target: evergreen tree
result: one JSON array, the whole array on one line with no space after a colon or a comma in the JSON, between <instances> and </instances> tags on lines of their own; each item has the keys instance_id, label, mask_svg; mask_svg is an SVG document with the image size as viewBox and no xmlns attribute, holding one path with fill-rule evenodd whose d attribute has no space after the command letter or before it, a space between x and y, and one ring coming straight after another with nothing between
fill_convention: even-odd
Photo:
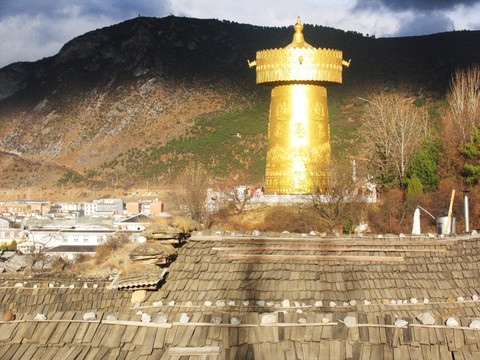
<instances>
[{"instance_id":1,"label":"evergreen tree","mask_svg":"<svg viewBox=\"0 0 480 360\"><path fill-rule=\"evenodd\" d=\"M472 141L466 143L460 152L472 161L465 164L461 173L465 178L466 184L477 184L480 177L480 126L474 129L472 136Z\"/></svg>"},{"instance_id":2,"label":"evergreen tree","mask_svg":"<svg viewBox=\"0 0 480 360\"><path fill-rule=\"evenodd\" d=\"M404 181L404 185L408 188L414 176L418 179L422 186L423 190L428 191L436 189L438 185L439 181L437 176L440 150L437 140L430 140L425 142L419 151L415 155L411 162L407 171L407 175Z\"/></svg>"},{"instance_id":3,"label":"evergreen tree","mask_svg":"<svg viewBox=\"0 0 480 360\"><path fill-rule=\"evenodd\" d=\"M410 205L415 205L414 203L418 201L419 197L423 192L423 186L419 178L416 173L413 173L413 174L408 183L406 195L406 203Z\"/></svg>"}]
</instances>

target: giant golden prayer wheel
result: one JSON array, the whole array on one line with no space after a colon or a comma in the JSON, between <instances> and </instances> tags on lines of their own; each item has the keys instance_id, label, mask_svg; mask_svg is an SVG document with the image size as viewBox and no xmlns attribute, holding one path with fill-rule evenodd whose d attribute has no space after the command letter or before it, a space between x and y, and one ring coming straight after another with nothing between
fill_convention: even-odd
<instances>
[{"instance_id":1,"label":"giant golden prayer wheel","mask_svg":"<svg viewBox=\"0 0 480 360\"><path fill-rule=\"evenodd\" d=\"M322 189L325 185L324 181L330 161L330 134L328 117L326 85L342 82L342 65L350 65L342 59L342 51L329 49L314 48L304 41L303 26L298 18L292 43L285 48L264 50L256 52L256 61L248 64L256 67L256 83L272 86L268 133L268 148L266 165L265 192L269 194L308 194Z\"/></svg>"}]
</instances>

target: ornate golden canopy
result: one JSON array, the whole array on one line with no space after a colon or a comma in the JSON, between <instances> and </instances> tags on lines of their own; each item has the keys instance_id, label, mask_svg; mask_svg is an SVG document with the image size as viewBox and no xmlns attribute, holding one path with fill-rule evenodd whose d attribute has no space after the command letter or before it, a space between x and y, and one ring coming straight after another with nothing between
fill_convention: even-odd
<instances>
[{"instance_id":1,"label":"ornate golden canopy","mask_svg":"<svg viewBox=\"0 0 480 360\"><path fill-rule=\"evenodd\" d=\"M300 21L299 16L297 22L294 27L295 31L292 43L283 48L256 51L256 61L250 65L256 67L256 83L258 84L293 81L303 81L324 83L326 86L330 83L342 83L342 66L350 64L344 61L342 51L330 49L315 48L306 42L303 35L303 26Z\"/></svg>"}]
</instances>

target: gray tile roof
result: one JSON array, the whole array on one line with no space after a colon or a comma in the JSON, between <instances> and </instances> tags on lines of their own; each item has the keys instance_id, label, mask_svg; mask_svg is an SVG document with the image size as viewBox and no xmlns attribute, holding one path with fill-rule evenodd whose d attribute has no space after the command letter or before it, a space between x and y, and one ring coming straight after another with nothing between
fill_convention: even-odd
<instances>
[{"instance_id":1,"label":"gray tile roof","mask_svg":"<svg viewBox=\"0 0 480 360\"><path fill-rule=\"evenodd\" d=\"M111 290L103 283L96 287L73 281L49 287L48 283L38 283L35 289L33 280L18 288L11 280L0 289L0 316L9 311L17 314L14 322L0 322L0 359L287 359L480 359L480 331L468 327L473 319L480 319L479 282L480 261L479 238L464 237L445 240L435 239L315 239L305 240L281 239L216 239L205 241L190 241L178 250L178 258L169 268L165 281L157 291L150 291L140 306L131 305L131 292ZM434 325L423 325L416 317L426 311L434 316ZM460 325L454 328L444 325L449 316L455 318ZM96 312L96 321L83 321L83 315L91 311ZM48 321L33 321L37 313L44 313ZM402 327L394 326L397 319L404 319L409 323ZM153 322L142 322L142 314L148 314ZM353 317L353 326L347 327L346 316ZM115 315L118 320L107 320L107 315Z\"/></svg>"}]
</instances>

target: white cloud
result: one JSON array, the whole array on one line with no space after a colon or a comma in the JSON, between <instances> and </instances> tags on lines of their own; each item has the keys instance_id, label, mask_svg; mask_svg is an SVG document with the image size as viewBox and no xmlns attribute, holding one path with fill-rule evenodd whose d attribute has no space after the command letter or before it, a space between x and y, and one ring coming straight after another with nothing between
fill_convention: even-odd
<instances>
[{"instance_id":1,"label":"white cloud","mask_svg":"<svg viewBox=\"0 0 480 360\"><path fill-rule=\"evenodd\" d=\"M229 1L213 2L209 0L175 0L172 4L172 11L173 15L200 18L213 18L224 19L238 22L264 26L290 26L296 22L296 16L300 13L303 23L326 26L349 31L349 30L379 36L387 36L393 34L398 27L398 22L389 10L383 8L383 11L373 11L369 9L354 11L354 2L346 0L334 0L322 1L321 6L317 0L299 0L295 1L287 0L272 0L241 2L237 1Z\"/></svg>"},{"instance_id":2,"label":"white cloud","mask_svg":"<svg viewBox=\"0 0 480 360\"><path fill-rule=\"evenodd\" d=\"M447 0L438 5L444 10L424 10L416 12L396 6L386 7L387 0L245 0L135 0L0 0L0 68L10 63L18 61L33 61L57 53L65 42L88 31L105 26L111 25L138 15L162 17L171 14L199 18L215 18L263 26L289 26L295 23L297 14L301 15L303 23L327 26L348 31L355 31L380 37L406 34L406 30L410 30L409 35L420 35L453 28L458 30L479 28L480 5L471 5L480 0L454 0L455 6L445 6ZM422 5L421 0L408 0L410 9ZM428 0L430 9L434 1ZM466 3L468 6L457 5ZM406 29L405 24L411 24Z\"/></svg>"},{"instance_id":3,"label":"white cloud","mask_svg":"<svg viewBox=\"0 0 480 360\"><path fill-rule=\"evenodd\" d=\"M455 30L480 30L480 18L479 20L480 12L480 4L470 7L459 7L452 11L451 16L454 20Z\"/></svg>"},{"instance_id":4,"label":"white cloud","mask_svg":"<svg viewBox=\"0 0 480 360\"><path fill-rule=\"evenodd\" d=\"M399 36L413 36L419 34L429 34L450 31L454 30L454 24L452 20L443 13L439 12L416 12L405 18L396 34Z\"/></svg>"},{"instance_id":5,"label":"white cloud","mask_svg":"<svg viewBox=\"0 0 480 360\"><path fill-rule=\"evenodd\" d=\"M50 19L42 14L36 16L18 15L9 17L0 22L0 38L2 39L0 47L0 68L11 63L19 61L34 61L46 57L55 55L65 43L73 38L91 30L113 24L117 21L103 17L85 17L69 16L64 18Z\"/></svg>"}]
</instances>

